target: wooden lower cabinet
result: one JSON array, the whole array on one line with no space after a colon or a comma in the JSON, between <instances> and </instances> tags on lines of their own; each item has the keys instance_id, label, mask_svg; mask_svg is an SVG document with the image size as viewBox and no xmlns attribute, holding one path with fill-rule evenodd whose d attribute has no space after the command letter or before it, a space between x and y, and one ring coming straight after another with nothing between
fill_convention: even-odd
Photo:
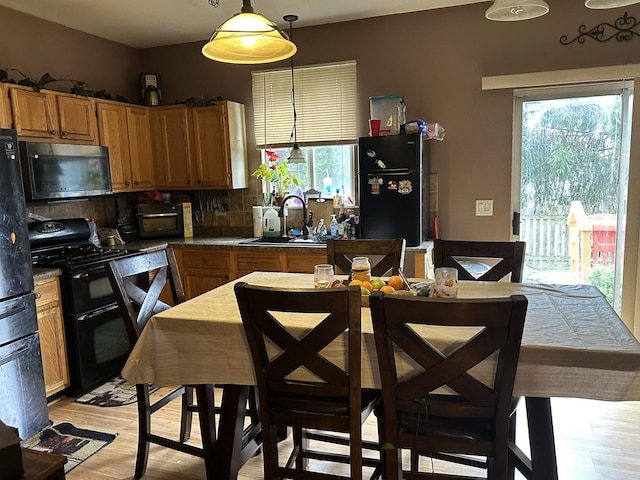
<instances>
[{"instance_id":1,"label":"wooden lower cabinet","mask_svg":"<svg viewBox=\"0 0 640 480\"><path fill-rule=\"evenodd\" d=\"M326 262L326 250L320 249L316 252L298 251L294 248L279 251L247 248L223 249L218 250L213 248L185 249L179 248L174 250L184 286L186 298L191 298L233 280L255 271L265 271L307 273L313 273L314 265Z\"/></svg>"},{"instance_id":2,"label":"wooden lower cabinet","mask_svg":"<svg viewBox=\"0 0 640 480\"><path fill-rule=\"evenodd\" d=\"M65 339L63 314L60 299L60 290L58 276L35 281L35 287L37 318L44 374L46 394L48 397L63 390L70 385Z\"/></svg>"},{"instance_id":3,"label":"wooden lower cabinet","mask_svg":"<svg viewBox=\"0 0 640 480\"><path fill-rule=\"evenodd\" d=\"M228 250L197 249L190 250L186 249L176 249L175 252L178 265L180 272L187 300L226 283L230 280L230 272L231 268L230 253Z\"/></svg>"}]
</instances>

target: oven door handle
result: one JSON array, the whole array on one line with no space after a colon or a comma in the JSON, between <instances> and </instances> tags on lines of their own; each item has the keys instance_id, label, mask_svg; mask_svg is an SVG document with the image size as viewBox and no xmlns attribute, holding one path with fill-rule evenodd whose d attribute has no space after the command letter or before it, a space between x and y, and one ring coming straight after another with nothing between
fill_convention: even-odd
<instances>
[{"instance_id":1,"label":"oven door handle","mask_svg":"<svg viewBox=\"0 0 640 480\"><path fill-rule=\"evenodd\" d=\"M90 319L101 315L105 313L118 308L117 304L113 304L106 307L98 309L86 314L77 316L76 320L80 322L81 321L90 320Z\"/></svg>"},{"instance_id":2,"label":"oven door handle","mask_svg":"<svg viewBox=\"0 0 640 480\"><path fill-rule=\"evenodd\" d=\"M137 213L137 216L148 218L165 217L174 217L178 216L178 212L169 212L165 213Z\"/></svg>"},{"instance_id":3,"label":"oven door handle","mask_svg":"<svg viewBox=\"0 0 640 480\"><path fill-rule=\"evenodd\" d=\"M85 278L91 275L91 274L103 272L104 268L103 266L99 266L101 267L94 268L81 273L76 274L71 277L75 279Z\"/></svg>"}]
</instances>

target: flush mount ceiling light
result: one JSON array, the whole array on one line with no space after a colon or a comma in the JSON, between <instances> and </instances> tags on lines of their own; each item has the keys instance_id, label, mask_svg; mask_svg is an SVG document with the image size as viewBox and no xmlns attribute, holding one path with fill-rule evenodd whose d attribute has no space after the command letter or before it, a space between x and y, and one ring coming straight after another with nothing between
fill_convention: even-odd
<instances>
[{"instance_id":1,"label":"flush mount ceiling light","mask_svg":"<svg viewBox=\"0 0 640 480\"><path fill-rule=\"evenodd\" d=\"M546 14L549 10L548 4L543 0L494 0L492 6L487 9L485 16L487 19L495 21L516 21L532 19Z\"/></svg>"},{"instance_id":2,"label":"flush mount ceiling light","mask_svg":"<svg viewBox=\"0 0 640 480\"><path fill-rule=\"evenodd\" d=\"M585 0L585 6L592 9L604 9L620 7L626 6L638 3L640 3L640 0Z\"/></svg>"},{"instance_id":3,"label":"flush mount ceiling light","mask_svg":"<svg viewBox=\"0 0 640 480\"><path fill-rule=\"evenodd\" d=\"M293 111L293 125L291 137L293 137L294 143L288 159L288 163L293 164L305 163L305 158L301 149L297 141L297 116L295 100L295 87L294 70L293 57L291 57L291 83L292 85L291 96ZM286 15L282 18L289 23L289 36L292 40L293 35L292 28L292 23L298 19L298 15Z\"/></svg>"},{"instance_id":4,"label":"flush mount ceiling light","mask_svg":"<svg viewBox=\"0 0 640 480\"><path fill-rule=\"evenodd\" d=\"M286 59L295 54L297 50L296 46L291 42L283 31L273 22L261 15L254 12L249 0L243 0L243 6L241 12L228 19L213 32L209 41L202 49L202 53L206 57L220 62L238 64L255 64L268 63Z\"/></svg>"}]
</instances>

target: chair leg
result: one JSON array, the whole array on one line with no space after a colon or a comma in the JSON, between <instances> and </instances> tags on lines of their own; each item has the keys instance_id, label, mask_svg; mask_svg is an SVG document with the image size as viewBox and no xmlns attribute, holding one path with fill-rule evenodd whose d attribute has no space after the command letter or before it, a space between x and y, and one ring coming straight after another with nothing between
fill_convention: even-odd
<instances>
[{"instance_id":1,"label":"chair leg","mask_svg":"<svg viewBox=\"0 0 640 480\"><path fill-rule=\"evenodd\" d=\"M149 388L147 384L136 384L138 415L138 443L134 476L137 480L145 474L149 453L149 443L151 414L150 407Z\"/></svg>"},{"instance_id":2,"label":"chair leg","mask_svg":"<svg viewBox=\"0 0 640 480\"><path fill-rule=\"evenodd\" d=\"M214 400L213 385L197 385L195 388L198 406L198 415L200 426L202 441L202 446L204 453L204 459L206 475L207 480L215 478L215 472L217 465L215 464L214 447L216 440L215 409ZM188 387L191 391L193 397L194 388Z\"/></svg>"},{"instance_id":3,"label":"chair leg","mask_svg":"<svg viewBox=\"0 0 640 480\"><path fill-rule=\"evenodd\" d=\"M190 386L185 386L185 390L182 396L181 413L180 434L179 436L180 442L186 442L190 438L192 423L194 404L193 397L194 399L194 388Z\"/></svg>"}]
</instances>

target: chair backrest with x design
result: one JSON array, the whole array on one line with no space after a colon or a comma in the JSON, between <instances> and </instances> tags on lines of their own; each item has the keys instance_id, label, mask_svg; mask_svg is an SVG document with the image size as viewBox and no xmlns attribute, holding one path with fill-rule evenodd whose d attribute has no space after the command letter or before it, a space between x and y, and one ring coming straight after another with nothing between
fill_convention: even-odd
<instances>
[{"instance_id":1,"label":"chair backrest with x design","mask_svg":"<svg viewBox=\"0 0 640 480\"><path fill-rule=\"evenodd\" d=\"M135 344L147 322L153 315L172 307L160 299L165 285L169 285L173 304L181 303L186 300L173 249L166 249L114 260L109 262L107 270L120 307L126 311L125 323L131 344Z\"/></svg>"},{"instance_id":2,"label":"chair backrest with x design","mask_svg":"<svg viewBox=\"0 0 640 480\"><path fill-rule=\"evenodd\" d=\"M370 300L376 346L382 382L385 439L383 443L417 451L421 455L436 457L441 453L452 454L483 455L489 458L490 469L498 468L506 474L508 453L507 441L511 400L528 300L523 296L488 299L441 299L421 297L398 297L373 293ZM479 378L472 368L484 361L495 362L492 378ZM387 472L398 472L398 456L389 454ZM411 365L410 371L405 373L406 365Z\"/></svg>"},{"instance_id":3,"label":"chair backrest with x design","mask_svg":"<svg viewBox=\"0 0 640 480\"><path fill-rule=\"evenodd\" d=\"M360 294L358 286L345 289L313 289L287 290L237 283L235 289L256 372L263 372L256 378L262 405L262 398L269 402L278 395L303 394L329 398L336 397L347 398L355 385L360 390ZM347 332L348 341L343 344L345 357L350 359L347 365L342 367L333 363L321 354L322 350ZM313 373L318 380L311 382L292 379L291 375L303 368ZM302 314L318 314L312 322L316 325L310 329L308 324L299 324ZM283 318L288 318L297 323L296 327L287 326ZM268 350L268 343L278 348L277 356ZM300 331L309 330L300 337ZM299 332L293 332L291 328L297 328Z\"/></svg>"},{"instance_id":4,"label":"chair backrest with x design","mask_svg":"<svg viewBox=\"0 0 640 480\"><path fill-rule=\"evenodd\" d=\"M264 473L266 479L279 478L316 479L319 474L306 470L309 459L348 462L350 466L350 479L361 479L363 465L375 467L378 461L363 458L361 425L373 408L378 397L377 392L361 390L361 303L359 286L340 289L280 289L256 286L239 281L234 287L246 335L252 356L260 406L259 412L262 426ZM345 438L326 434L310 437L309 429L349 434L349 456L315 452L305 437L345 446ZM291 456L284 466L279 463L278 444L275 432L280 427L293 427L294 448Z\"/></svg>"},{"instance_id":5,"label":"chair backrest with x design","mask_svg":"<svg viewBox=\"0 0 640 480\"><path fill-rule=\"evenodd\" d=\"M442 267L450 267L458 269L459 280L499 281L510 274L510 282L522 282L524 265L525 250L526 246L525 242L460 241L436 239L434 243L433 254L433 263L435 268ZM479 275L475 275L465 268L466 261L474 259L497 262Z\"/></svg>"},{"instance_id":6,"label":"chair backrest with x design","mask_svg":"<svg viewBox=\"0 0 640 480\"><path fill-rule=\"evenodd\" d=\"M357 256L365 256L369 257L371 265L371 273L375 276L388 276L398 274L398 270L404 268L404 263L406 243L405 239L401 238L395 239L374 239L343 240L327 239L327 263L334 265L340 270L336 273L349 273L351 269L351 263L353 258Z\"/></svg>"}]
</instances>

